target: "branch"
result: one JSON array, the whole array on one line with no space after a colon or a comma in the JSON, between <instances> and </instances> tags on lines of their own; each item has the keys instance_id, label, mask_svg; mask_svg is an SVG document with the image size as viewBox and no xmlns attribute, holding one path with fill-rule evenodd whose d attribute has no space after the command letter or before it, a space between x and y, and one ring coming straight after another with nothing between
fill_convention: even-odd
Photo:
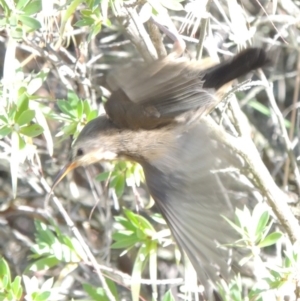
<instances>
[{"instance_id":1,"label":"branch","mask_svg":"<svg viewBox=\"0 0 300 301\"><path fill-rule=\"evenodd\" d=\"M255 180L255 184L266 198L268 203L278 219L286 231L292 243L300 241L300 228L298 221L292 213L288 205L289 199L287 195L277 186L269 172L262 161L256 148L249 135L240 137L233 137L227 133L213 121L209 116L205 118L202 118L201 122L205 124L210 131L210 134L218 141L219 141L241 156L246 162Z\"/></svg>"}]
</instances>

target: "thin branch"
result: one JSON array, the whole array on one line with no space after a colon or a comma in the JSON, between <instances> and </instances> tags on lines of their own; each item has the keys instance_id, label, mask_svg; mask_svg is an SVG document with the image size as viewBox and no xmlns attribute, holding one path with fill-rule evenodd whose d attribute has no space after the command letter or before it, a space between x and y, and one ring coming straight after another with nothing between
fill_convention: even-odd
<instances>
[{"instance_id":1,"label":"thin branch","mask_svg":"<svg viewBox=\"0 0 300 301\"><path fill-rule=\"evenodd\" d=\"M298 221L292 213L288 205L289 199L287 195L277 186L262 160L254 144L249 136L244 136L236 138L227 133L213 121L210 117L206 117L200 121L205 124L213 137L241 156L246 162L254 178L255 184L266 198L268 203L283 227L286 231L292 243L299 242L300 240L300 228Z\"/></svg>"},{"instance_id":2,"label":"thin branch","mask_svg":"<svg viewBox=\"0 0 300 301\"><path fill-rule=\"evenodd\" d=\"M154 46L139 17L135 9L131 8L127 8L126 10L130 18L129 19L129 23L126 29L126 33L128 37L135 46L140 54L141 54L144 60L149 63L157 59L157 55L156 50Z\"/></svg>"},{"instance_id":3,"label":"thin branch","mask_svg":"<svg viewBox=\"0 0 300 301\"><path fill-rule=\"evenodd\" d=\"M163 58L167 56L167 52L163 43L163 39L162 36L159 31L158 27L154 23L149 20L147 23L149 31L150 38L152 41L158 55L158 58Z\"/></svg>"},{"instance_id":4,"label":"thin branch","mask_svg":"<svg viewBox=\"0 0 300 301\"><path fill-rule=\"evenodd\" d=\"M277 118L280 128L282 136L285 146L291 165L295 178L295 180L297 187L299 194L300 192L300 175L295 156L294 156L292 144L290 140L285 126L284 119L280 110L277 105L272 89L269 84L266 78L264 73L260 70L258 70L259 76L263 83L265 83L266 89L266 93L269 100L269 102Z\"/></svg>"},{"instance_id":5,"label":"thin branch","mask_svg":"<svg viewBox=\"0 0 300 301\"><path fill-rule=\"evenodd\" d=\"M92 265L95 270L101 284L107 296L110 301L115 301L115 298L110 290L102 273L100 269L97 261L90 249L88 245L86 243L80 232L70 217L57 197L52 193L52 199L59 211L63 217L67 225L71 230L76 238L79 242L86 254ZM48 194L51 193L51 189L44 177L41 177L40 182L43 187Z\"/></svg>"},{"instance_id":6,"label":"thin branch","mask_svg":"<svg viewBox=\"0 0 300 301\"><path fill-rule=\"evenodd\" d=\"M196 59L199 60L202 58L203 48L205 35L207 30L207 26L209 21L209 17L207 17L201 19L200 28L199 42L198 42L196 50ZM207 0L206 9L206 13L208 14L212 0Z\"/></svg>"},{"instance_id":7,"label":"thin branch","mask_svg":"<svg viewBox=\"0 0 300 301\"><path fill-rule=\"evenodd\" d=\"M291 114L291 124L289 132L289 137L290 141L292 141L294 136L294 132L296 120L296 116L297 110L296 106L299 98L300 75L300 54L298 51L297 70L297 74L294 87L295 87L293 98L293 105L292 103L293 108ZM286 187L288 182L290 160L289 157L286 161L285 165L284 176L284 187ZM297 182L298 186L298 192L300 188L299 183L299 182Z\"/></svg>"}]
</instances>

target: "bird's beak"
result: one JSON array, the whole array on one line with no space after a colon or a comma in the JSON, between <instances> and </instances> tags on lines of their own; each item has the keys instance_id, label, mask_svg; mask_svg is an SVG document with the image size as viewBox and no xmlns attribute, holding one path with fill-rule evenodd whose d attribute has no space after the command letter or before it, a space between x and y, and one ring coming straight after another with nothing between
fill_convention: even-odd
<instances>
[{"instance_id":1,"label":"bird's beak","mask_svg":"<svg viewBox=\"0 0 300 301\"><path fill-rule=\"evenodd\" d=\"M66 175L68 173L72 170L76 168L79 165L75 162L71 162L67 164L60 170L60 171L57 175L51 188L51 193L57 185L57 184L61 182L61 181Z\"/></svg>"},{"instance_id":2,"label":"bird's beak","mask_svg":"<svg viewBox=\"0 0 300 301\"><path fill-rule=\"evenodd\" d=\"M67 164L60 170L60 171L57 175L52 186L50 191L46 197L46 201L45 201L47 204L51 196L54 189L57 185L66 175L68 173L72 170L76 168L78 165L78 163L76 162L71 162Z\"/></svg>"}]
</instances>

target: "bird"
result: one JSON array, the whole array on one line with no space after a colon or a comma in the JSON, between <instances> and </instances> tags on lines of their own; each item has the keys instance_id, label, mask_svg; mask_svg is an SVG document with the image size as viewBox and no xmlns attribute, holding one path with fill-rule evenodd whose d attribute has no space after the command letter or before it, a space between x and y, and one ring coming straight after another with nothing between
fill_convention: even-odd
<instances>
[{"instance_id":1,"label":"bird","mask_svg":"<svg viewBox=\"0 0 300 301\"><path fill-rule=\"evenodd\" d=\"M209 130L202 119L212 111L220 102L222 86L237 78L265 65L268 61L268 54L262 48L248 48L228 60L211 67L204 67L201 62L188 60L184 58L158 60L150 64L137 64L121 67L110 74L107 80L111 95L104 105L106 113L90 121L83 129L73 144L69 161L61 170L54 181L52 188L56 186L68 172L79 166L86 166L97 162L124 159L139 163L143 168L147 187L158 208L166 221L176 242L192 263L200 283L207 287L222 277L226 279L229 274L228 263L222 254L222 245L230 242L234 236L233 231L221 215L230 216L234 210L220 182L216 168L227 164L228 158L225 148L210 136Z\"/></svg>"}]
</instances>

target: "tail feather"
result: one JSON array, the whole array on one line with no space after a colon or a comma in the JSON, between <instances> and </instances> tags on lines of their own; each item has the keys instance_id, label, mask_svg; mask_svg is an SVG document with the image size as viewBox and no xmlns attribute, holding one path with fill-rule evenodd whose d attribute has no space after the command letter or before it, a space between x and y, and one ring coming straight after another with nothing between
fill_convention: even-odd
<instances>
[{"instance_id":1,"label":"tail feather","mask_svg":"<svg viewBox=\"0 0 300 301\"><path fill-rule=\"evenodd\" d=\"M251 71L264 66L269 63L269 59L266 53L263 49L259 48L250 48L241 52L230 60L224 62L206 70L203 79L205 81L202 88L214 88L218 89L225 84L237 78L246 74Z\"/></svg>"}]
</instances>

